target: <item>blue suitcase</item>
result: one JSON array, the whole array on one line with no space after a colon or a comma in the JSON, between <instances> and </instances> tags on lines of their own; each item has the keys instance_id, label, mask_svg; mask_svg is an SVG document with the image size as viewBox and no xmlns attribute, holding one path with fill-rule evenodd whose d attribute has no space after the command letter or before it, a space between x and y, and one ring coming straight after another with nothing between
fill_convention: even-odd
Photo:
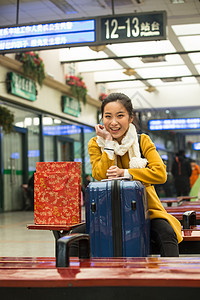
<instances>
[{"instance_id":1,"label":"blue suitcase","mask_svg":"<svg viewBox=\"0 0 200 300\"><path fill-rule=\"evenodd\" d=\"M92 257L146 257L150 252L150 223L146 191L144 185L138 181L116 180L91 182L86 190L86 199L85 203L86 207L86 233L90 234L91 248L91 253Z\"/></svg>"}]
</instances>

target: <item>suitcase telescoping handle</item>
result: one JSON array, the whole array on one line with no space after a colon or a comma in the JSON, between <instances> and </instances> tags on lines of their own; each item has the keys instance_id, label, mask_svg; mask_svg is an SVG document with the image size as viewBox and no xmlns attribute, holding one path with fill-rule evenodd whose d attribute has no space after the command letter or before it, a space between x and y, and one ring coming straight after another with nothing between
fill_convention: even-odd
<instances>
[{"instance_id":1,"label":"suitcase telescoping handle","mask_svg":"<svg viewBox=\"0 0 200 300\"><path fill-rule=\"evenodd\" d=\"M61 238L57 240L56 255L56 267L68 267L69 265L69 251L71 244L78 241L79 243L79 258L90 258L90 239L89 234L86 234L76 233L74 234L68 235Z\"/></svg>"}]
</instances>

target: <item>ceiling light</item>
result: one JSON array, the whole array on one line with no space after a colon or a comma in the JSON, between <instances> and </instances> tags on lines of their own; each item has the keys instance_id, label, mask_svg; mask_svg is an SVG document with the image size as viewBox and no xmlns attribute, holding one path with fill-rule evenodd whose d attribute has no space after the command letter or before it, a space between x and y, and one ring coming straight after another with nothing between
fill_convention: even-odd
<instances>
[{"instance_id":1,"label":"ceiling light","mask_svg":"<svg viewBox=\"0 0 200 300\"><path fill-rule=\"evenodd\" d=\"M172 4L180 4L185 3L185 0L170 0Z\"/></svg>"},{"instance_id":2,"label":"ceiling light","mask_svg":"<svg viewBox=\"0 0 200 300\"><path fill-rule=\"evenodd\" d=\"M161 62L166 61L165 56L161 55L159 56L150 56L142 57L141 60L143 63L148 63Z\"/></svg>"},{"instance_id":3,"label":"ceiling light","mask_svg":"<svg viewBox=\"0 0 200 300\"><path fill-rule=\"evenodd\" d=\"M136 72L135 70L131 68L127 68L123 73L126 75L131 76L137 73Z\"/></svg>"},{"instance_id":4,"label":"ceiling light","mask_svg":"<svg viewBox=\"0 0 200 300\"><path fill-rule=\"evenodd\" d=\"M150 93L156 91L156 88L152 86L150 86L146 89L144 90L148 92Z\"/></svg>"},{"instance_id":5,"label":"ceiling light","mask_svg":"<svg viewBox=\"0 0 200 300\"><path fill-rule=\"evenodd\" d=\"M168 82L178 82L182 81L182 78L181 77L177 78L176 78L170 77L172 78L162 78L160 79L164 82L170 83Z\"/></svg>"},{"instance_id":6,"label":"ceiling light","mask_svg":"<svg viewBox=\"0 0 200 300\"><path fill-rule=\"evenodd\" d=\"M97 52L102 51L106 48L106 45L100 45L98 46L89 46L90 49Z\"/></svg>"}]
</instances>

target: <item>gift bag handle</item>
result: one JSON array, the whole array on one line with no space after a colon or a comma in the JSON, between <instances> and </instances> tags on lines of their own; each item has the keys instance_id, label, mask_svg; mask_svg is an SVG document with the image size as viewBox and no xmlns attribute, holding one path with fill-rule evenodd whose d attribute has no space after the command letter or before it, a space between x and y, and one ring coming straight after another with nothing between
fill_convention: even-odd
<instances>
[{"instance_id":1,"label":"gift bag handle","mask_svg":"<svg viewBox=\"0 0 200 300\"><path fill-rule=\"evenodd\" d=\"M45 176L47 177L48 184L51 189L56 192L58 192L64 189L66 183L68 179L68 175L67 177L68 174L66 174L66 178L65 179L62 187L58 189L55 188L55 189L51 187L51 185L49 181L49 176ZM66 165L66 173L68 173L68 165ZM52 172L52 167L50 163L50 168Z\"/></svg>"}]
</instances>

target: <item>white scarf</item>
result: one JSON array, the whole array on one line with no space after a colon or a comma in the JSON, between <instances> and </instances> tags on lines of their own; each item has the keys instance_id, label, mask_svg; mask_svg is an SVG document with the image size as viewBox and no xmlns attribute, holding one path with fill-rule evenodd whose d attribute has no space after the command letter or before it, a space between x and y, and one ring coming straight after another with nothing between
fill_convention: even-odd
<instances>
[{"instance_id":1,"label":"white scarf","mask_svg":"<svg viewBox=\"0 0 200 300\"><path fill-rule=\"evenodd\" d=\"M129 167L132 168L140 169L141 168L145 168L148 162L146 158L141 158L140 147L139 148L138 138L135 126L131 123L127 132L120 144L116 141L114 141L114 148L113 148L116 155L118 155L122 156L128 151L130 161L129 162ZM103 151L105 146L105 139L99 136L97 136L97 143L100 148L101 146L101 150Z\"/></svg>"}]
</instances>

